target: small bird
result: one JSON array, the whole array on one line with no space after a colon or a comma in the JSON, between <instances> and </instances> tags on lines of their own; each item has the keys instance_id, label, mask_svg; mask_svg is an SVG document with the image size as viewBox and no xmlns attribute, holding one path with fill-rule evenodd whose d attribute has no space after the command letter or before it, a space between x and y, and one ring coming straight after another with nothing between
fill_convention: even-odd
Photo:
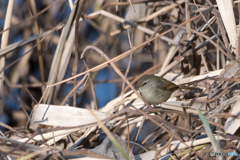
<instances>
[{"instance_id":1,"label":"small bird","mask_svg":"<svg viewBox=\"0 0 240 160\"><path fill-rule=\"evenodd\" d=\"M165 102L169 99L172 93L178 89L191 89L189 90L198 89L196 88L183 86L179 86L161 77L158 77L154 75L144 75L138 80L136 88L137 89L139 90L140 94L144 100L150 104L156 105L160 103Z\"/></svg>"}]
</instances>

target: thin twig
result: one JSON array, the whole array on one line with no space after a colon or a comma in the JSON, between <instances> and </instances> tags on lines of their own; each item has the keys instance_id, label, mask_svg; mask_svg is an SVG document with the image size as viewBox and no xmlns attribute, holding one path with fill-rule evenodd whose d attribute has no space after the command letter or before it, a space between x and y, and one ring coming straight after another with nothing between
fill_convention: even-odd
<instances>
[{"instance_id":1,"label":"thin twig","mask_svg":"<svg viewBox=\"0 0 240 160\"><path fill-rule=\"evenodd\" d=\"M87 76L87 73L76 86L72 89L64 99L61 104L62 105L64 105L72 94L75 92L76 92L77 88L82 84L84 84L82 83L86 80Z\"/></svg>"},{"instance_id":2,"label":"thin twig","mask_svg":"<svg viewBox=\"0 0 240 160\"><path fill-rule=\"evenodd\" d=\"M99 109L97 101L97 97L95 91L95 89L92 77L91 78L91 73L86 74L88 75L88 78L90 85L93 97L95 106L95 109L98 110ZM84 56L82 59L87 70L89 69L87 62Z\"/></svg>"}]
</instances>

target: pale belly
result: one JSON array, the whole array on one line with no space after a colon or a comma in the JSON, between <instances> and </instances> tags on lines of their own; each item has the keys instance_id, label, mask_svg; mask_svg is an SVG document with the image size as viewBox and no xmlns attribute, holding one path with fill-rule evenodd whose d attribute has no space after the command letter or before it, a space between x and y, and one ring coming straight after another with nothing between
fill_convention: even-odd
<instances>
[{"instance_id":1,"label":"pale belly","mask_svg":"<svg viewBox=\"0 0 240 160\"><path fill-rule=\"evenodd\" d=\"M140 93L143 98L150 104L154 104L155 105L159 104L163 102L166 102L170 97L172 93L172 91L168 91L164 90L162 91L158 91L157 94L153 93L155 94L150 94L152 93L145 95L145 96L141 94L141 91Z\"/></svg>"}]
</instances>

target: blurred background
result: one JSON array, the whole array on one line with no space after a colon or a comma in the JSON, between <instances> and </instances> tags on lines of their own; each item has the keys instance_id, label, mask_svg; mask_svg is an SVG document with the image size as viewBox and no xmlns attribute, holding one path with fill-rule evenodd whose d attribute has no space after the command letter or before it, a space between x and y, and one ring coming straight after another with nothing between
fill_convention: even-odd
<instances>
[{"instance_id":1,"label":"blurred background","mask_svg":"<svg viewBox=\"0 0 240 160\"><path fill-rule=\"evenodd\" d=\"M26 114L29 114L34 104L40 100L42 94L41 86L47 84L53 58L61 35L61 31L55 31L42 42L40 51L35 45L36 41L23 46L7 54L6 56L4 72L5 74L3 106L3 111L1 114L1 122L16 127L24 126L27 120ZM37 34L35 23L37 21L40 33L50 30L60 23L66 23L71 12L71 9L68 1L60 1L41 14L34 20L30 20L24 21L32 16L29 5L29 1L19 0L14 1L13 13L11 21L11 28L9 34L8 45L15 43L33 36ZM78 32L79 42L78 47L81 52L87 45L93 45L99 48L111 58L115 57L120 54L130 49L127 30L121 30L123 25L109 18L101 16L95 19L87 19L79 23L79 28ZM167 42L159 39L155 41L155 48L150 44L136 51L133 55L128 76L130 81L142 72L150 67L163 61L169 46ZM97 101L100 108L120 94L122 89L122 81L110 66L92 74L95 87ZM77 107L84 107L85 104L91 104L93 97L88 82L85 87L78 90L76 104ZM51 104L60 104L64 98L73 89L73 80L66 83L62 84L56 98ZM100 1L88 0L85 5L82 14L88 14L98 10L105 4L113 1ZM134 29L130 29L131 39L133 46L139 45L150 36L140 31ZM90 68L91 68L105 61L99 54L93 53L88 53L87 60ZM0 30L3 30L8 3L8 0L0 0ZM128 5L118 6L117 12L115 6L106 7L107 11L125 18L128 10ZM72 76L74 60L75 45L71 54L64 77L66 79ZM36 8L38 12L51 5L55 1L45 0L36 0ZM125 73L129 62L129 56L115 63L123 73ZM44 68L45 83L41 83L41 76L38 55L42 51ZM81 59L77 64L78 74L86 69ZM73 105L73 98L72 96L67 100L66 104ZM159 22L151 22L149 26L153 29ZM168 1L163 1L157 6L160 7L168 4ZM132 22L136 21L136 17L129 17L133 13L128 14L129 18ZM111 36L110 33L120 29L119 33ZM164 19L164 17L158 17L155 21ZM77 80L81 80L82 77L78 77ZM143 7L148 6L143 3ZM170 14L165 15L169 18ZM143 12L139 12L144 16Z\"/></svg>"},{"instance_id":2,"label":"blurred background","mask_svg":"<svg viewBox=\"0 0 240 160\"><path fill-rule=\"evenodd\" d=\"M7 47L11 48L11 44L19 43L16 49L11 49L4 55L5 59L4 67L0 68L0 73L4 72L3 96L1 106L0 121L12 127L20 127L25 126L34 105L37 104L42 96L47 84L53 84L71 77L76 74L73 70L77 67L77 73L82 73L87 69L83 61L80 56L85 47L91 45L95 46L101 50L111 59L141 44L145 41L149 39L152 35L131 27L128 30L126 24L118 22L113 18L102 16L91 18L83 17L101 9L125 19L129 22L140 25L152 31L160 34L173 27L168 25L161 25L162 22L167 22L175 24L179 24L197 15L200 11L209 11L203 15L208 20L213 16L205 5L206 1L188 1L186 4L184 0L178 2L165 0L147 1L133 1L140 4L134 4L132 8L126 1L120 1L121 5L116 6L116 1L110 0L87 0L84 6L80 17L84 19L79 24L77 32L73 38L70 33L71 29L75 26L74 18L70 21L71 14L74 7L70 5L75 1L66 1L60 0L56 1L46 0L27 1L23 0L14 0L13 12L10 25L9 36L7 43ZM124 75L127 71L127 77L130 81L148 69L154 66L160 66L150 72L151 74L159 73L172 45L171 41L165 40L158 38L130 54L130 55L114 63ZM221 53L211 44L207 44L191 56L171 69L170 73L181 74L188 76L197 75L224 68L227 60L225 56ZM74 106L83 108L87 105L95 108L93 93L90 86L90 80L85 80L77 89L75 100L73 94L68 95L74 87L74 79L57 86L61 88L54 87L53 98L43 99L42 103ZM115 72L110 65L102 69L91 73L91 78L94 84L97 102L99 108L103 107L109 102L121 94L123 81ZM191 34L185 30L176 29L164 35L164 36L176 41L177 45L169 63L174 60L186 50L185 45L189 50L205 41L202 37L192 43L188 43L190 38ZM94 51L88 51L85 55L85 59L89 68L92 68L106 61L101 55ZM6 18L7 9L9 0L0 0L0 31L3 31ZM206 23L201 17L192 20L189 26L196 30ZM146 21L142 19L175 3L175 6L162 12L158 15ZM69 28L66 32L66 41L61 36L64 31L61 26L70 24ZM214 35L213 31L208 30L201 32L210 37ZM211 28L217 33L219 32L218 24L214 23ZM46 37L42 36L37 40L36 36L41 35L49 31L51 31ZM54 67L59 69L58 74L52 72ZM3 32L0 33L0 44L3 40ZM81 81L84 76L78 76L77 82ZM26 39L31 39L30 43L23 44ZM62 53L66 48L66 57L58 53ZM236 11L236 23L238 24L238 15ZM76 52L78 55L78 61L76 64ZM78 43L74 44L77 35ZM1 131L7 128L0 126ZM50 83L54 76L58 77ZM0 54L5 50L1 47ZM58 50L59 45L64 49ZM53 60L59 56L60 60ZM41 13L34 18L33 18L37 13ZM132 136L136 133L133 129ZM181 37L177 36L181 31ZM60 65L66 65L61 69ZM185 9L187 4L189 9ZM76 13L71 16L76 17ZM148 125L148 121L143 125ZM237 5L233 7L236 10ZM63 43L59 42L63 39ZM222 46L221 42L218 46Z\"/></svg>"}]
</instances>

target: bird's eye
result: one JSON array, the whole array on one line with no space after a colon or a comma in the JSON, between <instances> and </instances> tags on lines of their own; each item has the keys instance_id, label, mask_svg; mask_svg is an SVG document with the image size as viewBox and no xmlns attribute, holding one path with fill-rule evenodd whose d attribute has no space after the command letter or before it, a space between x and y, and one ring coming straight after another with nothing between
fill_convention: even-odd
<instances>
[{"instance_id":1,"label":"bird's eye","mask_svg":"<svg viewBox=\"0 0 240 160\"><path fill-rule=\"evenodd\" d=\"M146 82L141 85L143 86L147 84L147 83Z\"/></svg>"}]
</instances>

